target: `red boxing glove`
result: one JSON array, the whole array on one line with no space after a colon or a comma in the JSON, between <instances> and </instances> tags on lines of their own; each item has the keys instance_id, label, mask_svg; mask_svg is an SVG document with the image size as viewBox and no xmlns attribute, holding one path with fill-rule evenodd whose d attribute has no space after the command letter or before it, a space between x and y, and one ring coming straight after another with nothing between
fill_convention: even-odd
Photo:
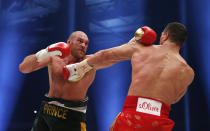
<instances>
[{"instance_id":1,"label":"red boxing glove","mask_svg":"<svg viewBox=\"0 0 210 131\"><path fill-rule=\"evenodd\" d=\"M53 44L49 46L45 49L40 50L40 51L35 54L37 58L37 62L40 62L47 58L51 56L56 56L56 55L61 57L62 58L67 57L65 56L69 55L70 51L70 46L64 42L60 42Z\"/></svg>"},{"instance_id":2,"label":"red boxing glove","mask_svg":"<svg viewBox=\"0 0 210 131\"><path fill-rule=\"evenodd\" d=\"M48 47L48 52L59 51L61 52L60 57L63 58L67 56L68 54L69 56L70 50L70 46L67 44L63 42L59 42L54 44L53 44Z\"/></svg>"},{"instance_id":3,"label":"red boxing glove","mask_svg":"<svg viewBox=\"0 0 210 131\"><path fill-rule=\"evenodd\" d=\"M148 26L144 26L140 28L135 32L135 39L136 41L140 41L142 44L149 45L153 44L156 39L157 36L155 31L149 27Z\"/></svg>"}]
</instances>

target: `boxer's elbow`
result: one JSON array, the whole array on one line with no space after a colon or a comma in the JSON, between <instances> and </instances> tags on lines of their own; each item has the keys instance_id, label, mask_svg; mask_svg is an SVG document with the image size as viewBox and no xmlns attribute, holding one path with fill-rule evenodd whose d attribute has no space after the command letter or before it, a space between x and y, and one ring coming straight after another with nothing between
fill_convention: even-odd
<instances>
[{"instance_id":1,"label":"boxer's elbow","mask_svg":"<svg viewBox=\"0 0 210 131\"><path fill-rule=\"evenodd\" d=\"M19 71L25 74L28 73L30 73L29 69L28 71L27 69L22 62L20 65L19 63Z\"/></svg>"},{"instance_id":2,"label":"boxer's elbow","mask_svg":"<svg viewBox=\"0 0 210 131\"><path fill-rule=\"evenodd\" d=\"M23 64L19 64L19 71L23 73L27 73L24 68Z\"/></svg>"}]
</instances>

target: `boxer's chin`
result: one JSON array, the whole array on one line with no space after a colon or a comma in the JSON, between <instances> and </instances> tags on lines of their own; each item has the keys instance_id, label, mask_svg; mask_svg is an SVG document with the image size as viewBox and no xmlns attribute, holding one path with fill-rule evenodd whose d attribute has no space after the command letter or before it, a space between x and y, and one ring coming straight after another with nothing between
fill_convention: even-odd
<instances>
[{"instance_id":1,"label":"boxer's chin","mask_svg":"<svg viewBox=\"0 0 210 131\"><path fill-rule=\"evenodd\" d=\"M85 55L85 53L79 52L81 53L77 53L77 55L75 57L78 59L82 59Z\"/></svg>"},{"instance_id":2,"label":"boxer's chin","mask_svg":"<svg viewBox=\"0 0 210 131\"><path fill-rule=\"evenodd\" d=\"M80 50L79 55L82 59L85 55L85 52L81 51Z\"/></svg>"}]
</instances>

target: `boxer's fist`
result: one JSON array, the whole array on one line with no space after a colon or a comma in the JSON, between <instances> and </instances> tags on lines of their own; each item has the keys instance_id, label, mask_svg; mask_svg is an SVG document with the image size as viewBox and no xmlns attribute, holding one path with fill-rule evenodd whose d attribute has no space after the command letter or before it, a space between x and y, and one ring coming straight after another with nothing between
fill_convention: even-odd
<instances>
[{"instance_id":1,"label":"boxer's fist","mask_svg":"<svg viewBox=\"0 0 210 131\"><path fill-rule=\"evenodd\" d=\"M65 56L69 55L70 51L70 46L64 42L60 42L53 44L49 46L45 49L43 49L36 53L37 61L40 62L45 59L51 56L55 56L57 55L61 57L62 58L67 57Z\"/></svg>"},{"instance_id":2,"label":"boxer's fist","mask_svg":"<svg viewBox=\"0 0 210 131\"><path fill-rule=\"evenodd\" d=\"M71 65L67 65L63 67L63 78L66 80L70 80L68 81L74 82L79 81L81 79L81 75L79 75L77 69L76 68L76 64L69 64Z\"/></svg>"},{"instance_id":3,"label":"boxer's fist","mask_svg":"<svg viewBox=\"0 0 210 131\"><path fill-rule=\"evenodd\" d=\"M136 41L138 41L142 43L143 44L148 45L153 44L156 39L157 36L155 31L149 27L148 26L144 26L142 27L137 30L136 31L134 35Z\"/></svg>"},{"instance_id":4,"label":"boxer's fist","mask_svg":"<svg viewBox=\"0 0 210 131\"><path fill-rule=\"evenodd\" d=\"M53 44L48 47L48 52L53 55L58 55L62 58L63 58L69 55L70 51L70 46L64 42L60 42Z\"/></svg>"},{"instance_id":5,"label":"boxer's fist","mask_svg":"<svg viewBox=\"0 0 210 131\"><path fill-rule=\"evenodd\" d=\"M84 60L79 63L71 64L70 64L63 67L63 77L65 80L69 80L71 82L76 82L80 80L85 74L87 72L93 68L89 65L88 66L87 60Z\"/></svg>"}]
</instances>

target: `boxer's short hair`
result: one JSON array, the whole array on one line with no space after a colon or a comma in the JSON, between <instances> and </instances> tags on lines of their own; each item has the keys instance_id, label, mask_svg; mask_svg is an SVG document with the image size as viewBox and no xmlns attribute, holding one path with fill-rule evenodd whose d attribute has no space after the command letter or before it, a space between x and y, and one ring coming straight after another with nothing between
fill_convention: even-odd
<instances>
[{"instance_id":1,"label":"boxer's short hair","mask_svg":"<svg viewBox=\"0 0 210 131\"><path fill-rule=\"evenodd\" d=\"M187 35L187 31L186 27L182 24L177 22L171 22L173 23L168 23L163 32L166 33L168 33L169 37L169 39L170 41L175 43L181 47L183 46L185 39L186 41Z\"/></svg>"}]
</instances>

